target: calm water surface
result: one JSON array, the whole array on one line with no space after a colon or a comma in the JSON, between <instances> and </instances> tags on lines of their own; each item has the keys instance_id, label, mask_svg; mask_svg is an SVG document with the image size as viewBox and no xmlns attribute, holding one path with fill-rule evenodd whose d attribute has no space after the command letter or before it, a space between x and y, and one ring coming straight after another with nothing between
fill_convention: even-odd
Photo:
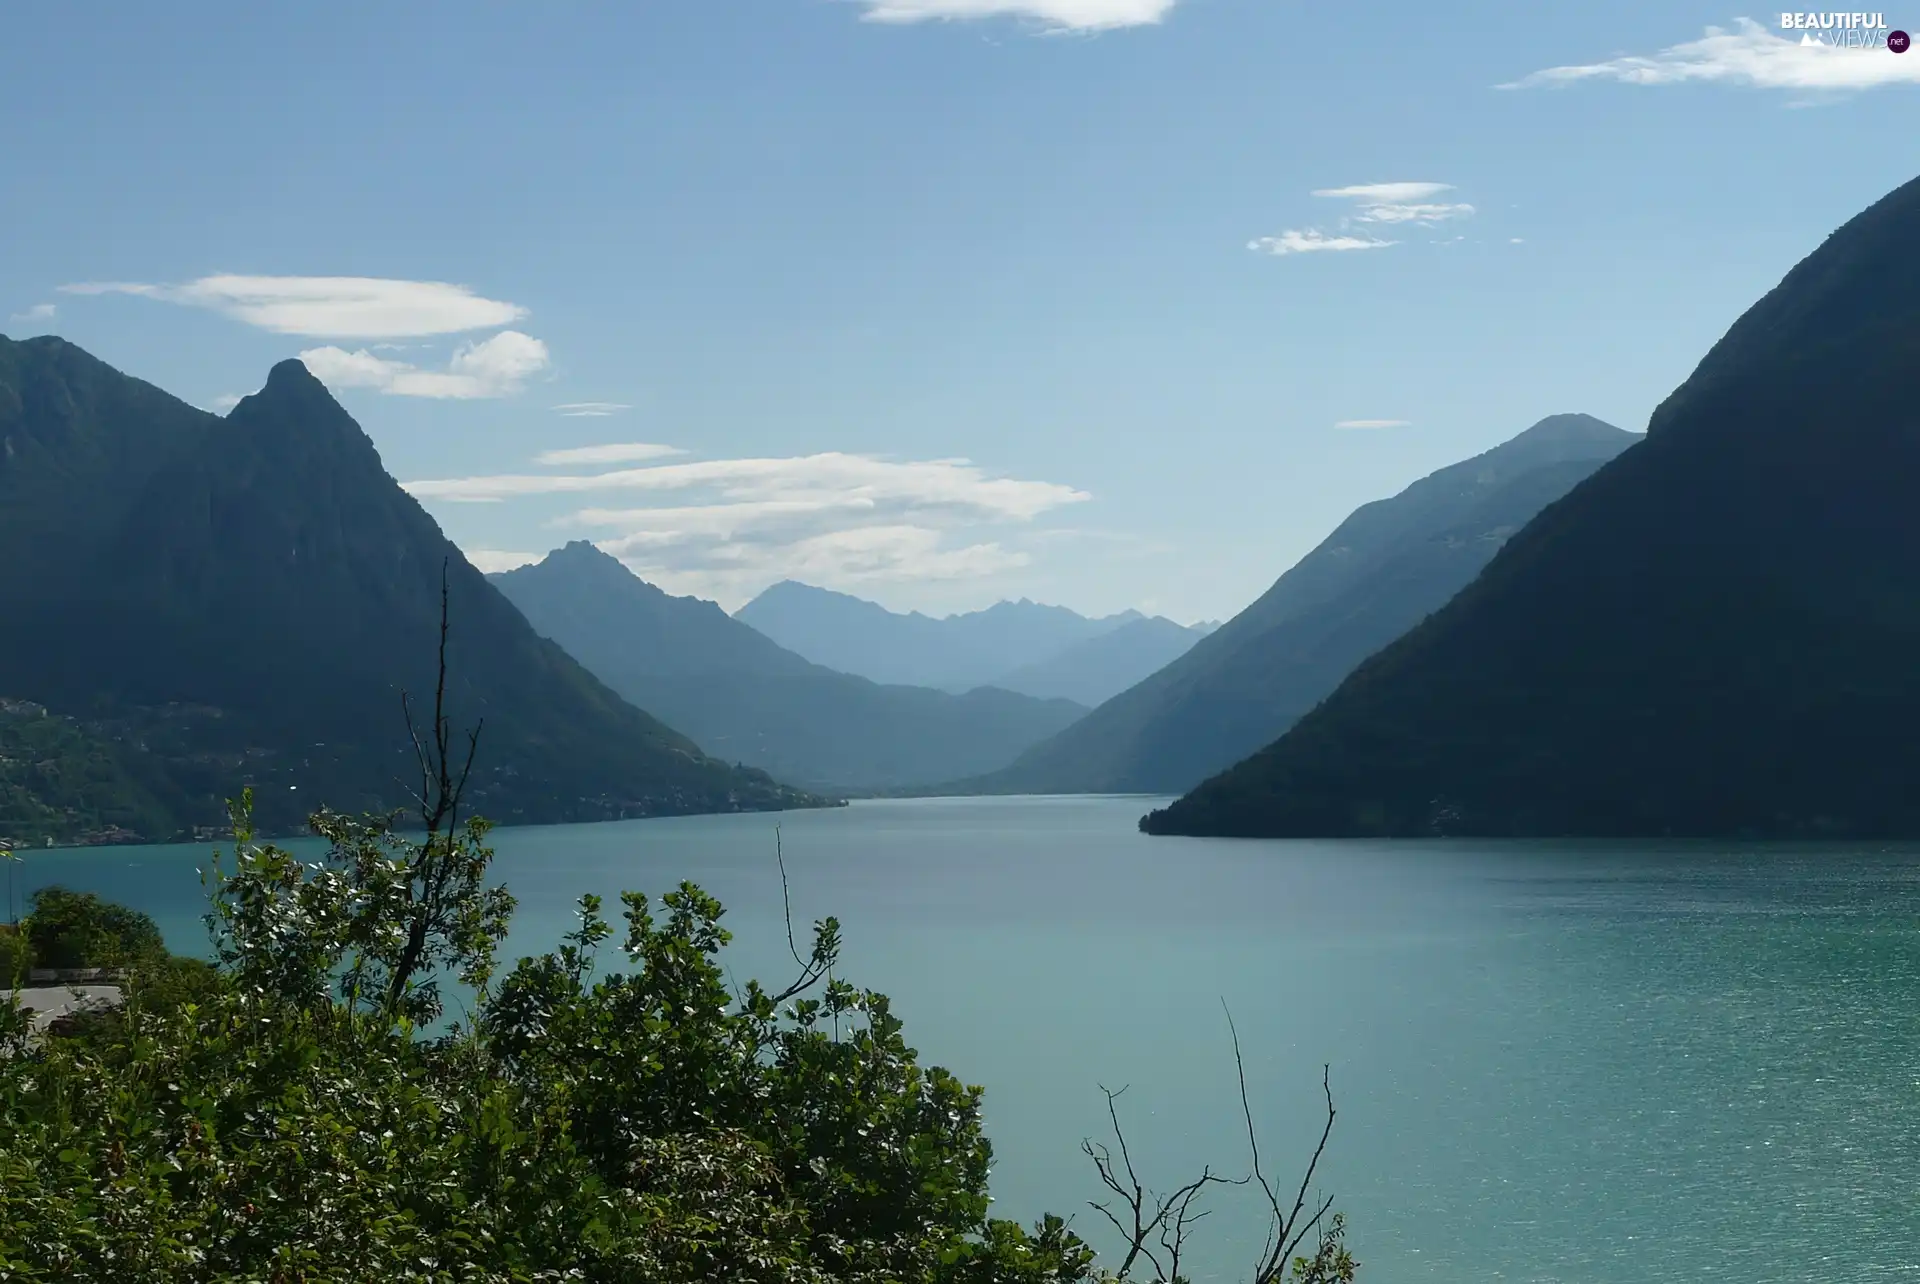
<instances>
[{"instance_id":1,"label":"calm water surface","mask_svg":"<svg viewBox=\"0 0 1920 1284\"><path fill-rule=\"evenodd\" d=\"M1238 1022L1265 1156L1288 1173L1318 1135L1320 1065L1330 1063L1339 1116L1324 1171L1369 1282L1581 1284L1920 1280L1920 848L1493 843L1242 842L1143 838L1133 822L1155 799L894 800L780 817L797 919L837 914L845 928L848 979L889 993L922 1055L984 1085L1002 1215L1060 1211L1104 1247L1089 1200L1101 1194L1078 1143L1106 1129L1100 1085L1126 1087L1122 1114L1148 1184L1174 1186L1208 1163L1231 1172L1246 1163L1223 1000ZM543 949L568 928L573 897L699 881L729 905L734 973L788 980L771 817L754 815L499 831L497 870L521 899L511 950ZM53 881L100 891L153 912L176 949L201 946L201 846L28 853L22 887ZM1242 1279L1263 1230L1256 1206L1229 1190L1203 1228L1197 1278Z\"/></svg>"}]
</instances>

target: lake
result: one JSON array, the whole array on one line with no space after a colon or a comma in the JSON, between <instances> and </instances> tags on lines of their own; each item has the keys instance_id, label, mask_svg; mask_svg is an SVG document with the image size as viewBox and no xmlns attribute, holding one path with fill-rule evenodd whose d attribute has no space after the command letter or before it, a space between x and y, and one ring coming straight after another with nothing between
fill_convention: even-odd
<instances>
[{"instance_id":1,"label":"lake","mask_svg":"<svg viewBox=\"0 0 1920 1284\"><path fill-rule=\"evenodd\" d=\"M790 980L773 833L781 825L796 920L842 919L847 979L889 993L922 1055L985 1087L998 1208L1023 1220L1057 1210L1104 1249L1096 1181L1079 1143L1107 1132L1102 1084L1116 1089L1143 1179L1170 1188L1211 1165L1242 1172L1247 1156L1224 1004L1238 1025L1265 1165L1291 1178L1319 1133L1321 1064L1328 1062L1339 1113L1320 1183L1346 1213L1368 1284L1864 1281L1920 1279L1920 847L1494 842L1263 842L1143 838L1133 826L1151 798L1019 798L862 802L842 810L497 831L497 871L521 899L510 952L556 942L579 892L660 891L691 877L727 903L735 975ZM60 880L147 909L176 949L204 948L198 868L210 849L199 846L27 852L22 887ZM1264 1228L1257 1206L1239 1189L1215 1193L1195 1251L1196 1279L1244 1279Z\"/></svg>"}]
</instances>

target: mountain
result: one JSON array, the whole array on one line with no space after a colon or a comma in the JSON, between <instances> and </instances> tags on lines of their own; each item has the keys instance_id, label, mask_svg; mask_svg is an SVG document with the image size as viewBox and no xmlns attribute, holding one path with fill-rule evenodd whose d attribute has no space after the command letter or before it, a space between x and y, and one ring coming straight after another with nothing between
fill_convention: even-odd
<instances>
[{"instance_id":1,"label":"mountain","mask_svg":"<svg viewBox=\"0 0 1920 1284\"><path fill-rule=\"evenodd\" d=\"M1639 437L1586 415L1555 415L1480 456L1438 470L1392 497L1362 506L1248 608L1164 667L997 773L967 786L998 792L1182 792L1273 740L1335 688L1362 661L1437 609L1473 579L1512 533Z\"/></svg>"},{"instance_id":2,"label":"mountain","mask_svg":"<svg viewBox=\"0 0 1920 1284\"><path fill-rule=\"evenodd\" d=\"M526 615L540 633L560 643L573 656L618 689L609 674L639 673L676 677L709 674L781 677L814 676L824 671L729 615L716 603L692 597L673 596L637 577L616 559L586 541L573 541L536 563L488 577Z\"/></svg>"},{"instance_id":3,"label":"mountain","mask_svg":"<svg viewBox=\"0 0 1920 1284\"><path fill-rule=\"evenodd\" d=\"M430 719L443 564L447 565L451 618L449 712L459 727L486 721L470 806L503 824L806 805L820 800L702 755L689 740L623 701L532 628L442 534L431 518L388 476L367 436L299 361L285 361L224 419L199 411L55 338L0 342L0 589L12 626L0 632L0 694L118 730L123 752L166 759L142 766L182 829L219 822L223 798L251 783L266 832L294 831L314 804L357 810L404 806L413 769L400 697L411 692L419 717Z\"/></svg>"},{"instance_id":4,"label":"mountain","mask_svg":"<svg viewBox=\"0 0 1920 1284\"><path fill-rule=\"evenodd\" d=\"M734 614L735 618L814 663L884 683L923 686L958 692L999 682L1002 676L1055 656L1071 646L1143 618L1133 611L1091 620L1068 609L1025 601L1001 602L987 609L938 619L916 612L901 615L856 597L785 580L769 588Z\"/></svg>"},{"instance_id":5,"label":"mountain","mask_svg":"<svg viewBox=\"0 0 1920 1284\"><path fill-rule=\"evenodd\" d=\"M824 668L791 653L708 601L667 595L588 542L573 542L534 564L491 577L540 632L557 642L621 695L681 728L710 753L770 770L780 778L838 790L873 791L945 780L990 769L1086 713L1086 705L983 687L961 695L922 687L887 685Z\"/></svg>"},{"instance_id":6,"label":"mountain","mask_svg":"<svg viewBox=\"0 0 1920 1284\"><path fill-rule=\"evenodd\" d=\"M1043 698L1066 698L1091 708L1124 691L1181 656L1211 630L1199 627L1189 628L1162 617L1143 617L1076 643L1046 659L1030 663L998 677L993 685L1012 691Z\"/></svg>"},{"instance_id":7,"label":"mountain","mask_svg":"<svg viewBox=\"0 0 1920 1284\"><path fill-rule=\"evenodd\" d=\"M1248 835L1420 834L1870 838L1920 835L1920 524L1920 407L1905 373L1920 366L1920 180L1914 180L1848 222L1741 317L1651 418L1646 440L1607 465L1509 541L1476 582L1423 624L1366 663L1282 739L1141 822L1149 832Z\"/></svg>"},{"instance_id":8,"label":"mountain","mask_svg":"<svg viewBox=\"0 0 1920 1284\"><path fill-rule=\"evenodd\" d=\"M168 801L141 778L117 745L93 734L74 719L50 714L42 705L0 698L0 839L21 847L49 842L65 846L173 834L179 827Z\"/></svg>"}]
</instances>

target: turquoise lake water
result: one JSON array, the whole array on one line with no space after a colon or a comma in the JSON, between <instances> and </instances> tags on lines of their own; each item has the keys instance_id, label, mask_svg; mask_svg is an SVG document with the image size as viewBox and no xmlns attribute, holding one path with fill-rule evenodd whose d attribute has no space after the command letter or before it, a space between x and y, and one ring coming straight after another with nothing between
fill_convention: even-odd
<instances>
[{"instance_id":1,"label":"turquoise lake water","mask_svg":"<svg viewBox=\"0 0 1920 1284\"><path fill-rule=\"evenodd\" d=\"M836 811L496 831L497 871L521 899L510 952L547 947L568 927L574 897L698 881L728 904L735 975L790 980L772 839L781 824L796 919L841 918L848 980L888 992L922 1056L984 1086L1001 1215L1061 1212L1101 1247L1097 1184L1079 1142L1106 1134L1102 1084L1118 1088L1136 1159L1149 1185L1174 1186L1208 1164L1232 1173L1247 1162L1223 1000L1238 1024L1266 1166L1291 1176L1319 1134L1321 1064L1329 1063L1339 1114L1320 1183L1345 1211L1368 1284L1872 1281L1920 1278L1920 847L1488 842L1258 842L1143 838L1133 824L1156 801L1129 797L872 801ZM202 947L201 846L28 852L21 887L59 880L147 909L179 950ZM1264 1225L1244 1190L1215 1194L1194 1255L1197 1280L1245 1279Z\"/></svg>"}]
</instances>

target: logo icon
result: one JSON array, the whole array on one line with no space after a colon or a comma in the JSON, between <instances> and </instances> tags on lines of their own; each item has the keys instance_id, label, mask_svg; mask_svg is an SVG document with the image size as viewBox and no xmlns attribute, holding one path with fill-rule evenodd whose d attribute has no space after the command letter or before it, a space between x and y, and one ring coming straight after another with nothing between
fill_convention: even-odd
<instances>
[{"instance_id":1,"label":"logo icon","mask_svg":"<svg viewBox=\"0 0 1920 1284\"><path fill-rule=\"evenodd\" d=\"M1891 51L1898 54L1907 52L1911 44L1911 37L1905 30L1896 30L1888 33L1885 39L1886 47Z\"/></svg>"}]
</instances>

